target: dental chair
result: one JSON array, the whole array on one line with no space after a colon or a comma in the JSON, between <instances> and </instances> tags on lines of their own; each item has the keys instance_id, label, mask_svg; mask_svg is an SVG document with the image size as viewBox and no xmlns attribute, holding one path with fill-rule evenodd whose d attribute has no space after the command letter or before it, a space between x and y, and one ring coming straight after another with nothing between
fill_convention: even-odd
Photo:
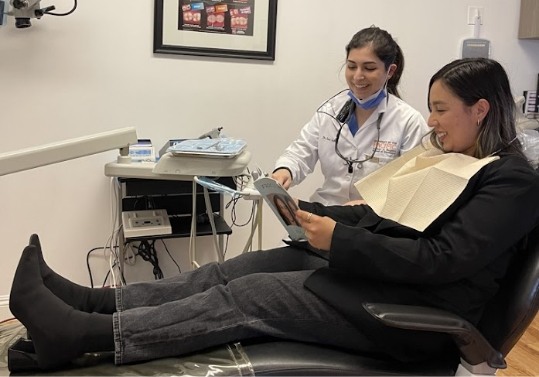
<instances>
[{"instance_id":1,"label":"dental chair","mask_svg":"<svg viewBox=\"0 0 539 377\"><path fill-rule=\"evenodd\" d=\"M506 368L505 358L535 318L539 308L539 225L528 236L519 252L515 256L497 294L489 303L477 327L451 313L436 309L423 307L377 303L365 303L364 308L385 325L402 329L445 333L451 336L460 354L460 363L451 355L441 359L418 363L401 363L393 360L349 353L323 346L278 340L271 342L244 344L243 348L254 370L254 374L259 376L296 375L416 375L448 375L494 375L498 369Z\"/></svg>"},{"instance_id":2,"label":"dental chair","mask_svg":"<svg viewBox=\"0 0 539 377\"><path fill-rule=\"evenodd\" d=\"M402 363L389 358L358 354L320 345L274 339L260 339L227 345L194 354L175 358L161 359L135 365L113 366L111 355L87 355L88 360L75 364L72 369L53 371L53 375L164 375L217 376L227 375L240 376L281 376L362 375L366 376L381 375L444 375L474 376L479 375L494 375L498 369L506 367L505 358L534 319L539 309L539 225L531 232L514 258L496 296L489 303L477 327L451 313L432 308L378 303L365 303L364 308L377 319L387 326L410 330L446 333L453 339L460 355L449 354L435 360L413 363ZM24 329L20 330L18 340L8 348L8 362L11 366L22 367L19 371L24 372L24 366L32 367L32 360L27 357L32 348L31 342L20 337ZM2 359L6 353L0 352L0 376Z\"/></svg>"}]
</instances>

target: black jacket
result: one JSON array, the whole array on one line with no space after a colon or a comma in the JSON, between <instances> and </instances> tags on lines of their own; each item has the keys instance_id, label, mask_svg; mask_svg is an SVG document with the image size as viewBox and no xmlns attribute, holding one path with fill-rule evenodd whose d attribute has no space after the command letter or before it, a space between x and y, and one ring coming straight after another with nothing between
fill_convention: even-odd
<instances>
[{"instance_id":1,"label":"black jacket","mask_svg":"<svg viewBox=\"0 0 539 377\"><path fill-rule=\"evenodd\" d=\"M337 221L331 243L329 267L317 270L304 282L307 288L332 305L365 333L383 350L402 360L416 359L418 352L439 352L446 342L441 336L427 333L411 333L406 331L386 328L375 321L362 308L362 302L376 302L424 305L445 309L462 316L473 323L477 322L487 301L497 292L499 279L503 277L508 265L520 242L539 222L539 176L523 159L513 156L504 156L485 166L471 178L466 188L453 204L422 232L379 217L367 205L326 207L318 203L299 202L301 209L323 216L328 216Z\"/></svg>"}]
</instances>

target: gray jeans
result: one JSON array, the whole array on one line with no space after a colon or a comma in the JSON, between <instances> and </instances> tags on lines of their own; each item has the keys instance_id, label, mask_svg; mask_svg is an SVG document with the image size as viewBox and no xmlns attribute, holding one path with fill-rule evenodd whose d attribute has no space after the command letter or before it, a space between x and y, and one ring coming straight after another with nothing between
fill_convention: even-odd
<instances>
[{"instance_id":1,"label":"gray jeans","mask_svg":"<svg viewBox=\"0 0 539 377\"><path fill-rule=\"evenodd\" d=\"M239 340L263 336L269 336L332 345L361 350L369 347L370 342L337 312L303 286L304 281L315 269L327 265L327 261L304 250L288 247L247 253L219 264L211 263L189 272L158 281L131 284L116 290L117 311L113 317L115 344L115 363L121 364L179 355Z\"/></svg>"}]
</instances>

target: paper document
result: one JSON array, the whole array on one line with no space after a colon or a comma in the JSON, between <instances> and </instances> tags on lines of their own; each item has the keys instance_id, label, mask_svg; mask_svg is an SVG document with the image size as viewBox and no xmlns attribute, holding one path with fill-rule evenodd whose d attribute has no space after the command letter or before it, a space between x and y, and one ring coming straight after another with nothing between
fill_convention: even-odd
<instances>
[{"instance_id":1,"label":"paper document","mask_svg":"<svg viewBox=\"0 0 539 377\"><path fill-rule=\"evenodd\" d=\"M285 228L290 238L295 241L301 241L306 240L303 228L300 227L295 215L297 210L299 209L294 200L289 194L278 182L271 178L263 177L254 181L254 185Z\"/></svg>"}]
</instances>

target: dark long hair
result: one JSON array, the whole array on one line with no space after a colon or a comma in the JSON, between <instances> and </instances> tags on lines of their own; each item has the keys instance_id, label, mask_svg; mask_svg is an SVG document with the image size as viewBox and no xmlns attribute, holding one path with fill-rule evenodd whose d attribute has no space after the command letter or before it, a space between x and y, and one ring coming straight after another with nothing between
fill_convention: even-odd
<instances>
[{"instance_id":1,"label":"dark long hair","mask_svg":"<svg viewBox=\"0 0 539 377\"><path fill-rule=\"evenodd\" d=\"M463 101L465 105L471 106L481 99L487 100L491 106L480 126L480 130L475 147L474 157L483 158L503 150L506 153L513 153L524 157L521 145L516 136L515 105L507 74L501 65L495 60L483 58L467 58L453 61L443 67L436 73L432 77L429 84L429 99L432 85L436 81L440 80L452 93ZM435 147L442 149L436 138L435 134L431 133L430 139Z\"/></svg>"},{"instance_id":2,"label":"dark long hair","mask_svg":"<svg viewBox=\"0 0 539 377\"><path fill-rule=\"evenodd\" d=\"M397 68L392 76L388 81L387 88L388 92L400 98L400 95L397 88L401 78L404 67L404 57L400 47L388 32L375 26L372 26L361 30L355 34L346 46L346 57L348 58L351 49L362 48L368 45L372 46L374 52L380 60L384 62L387 71L391 64L396 64Z\"/></svg>"}]
</instances>

